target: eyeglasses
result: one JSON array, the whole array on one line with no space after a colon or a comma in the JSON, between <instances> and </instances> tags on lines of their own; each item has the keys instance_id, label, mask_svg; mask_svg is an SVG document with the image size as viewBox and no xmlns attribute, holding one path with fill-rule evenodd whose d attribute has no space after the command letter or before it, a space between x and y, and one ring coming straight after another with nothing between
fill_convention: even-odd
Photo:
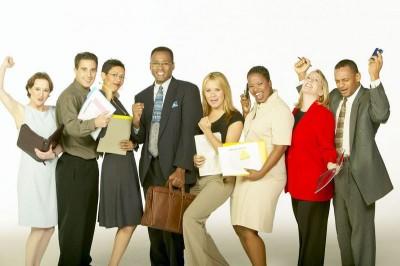
<instances>
[{"instance_id":1,"label":"eyeglasses","mask_svg":"<svg viewBox=\"0 0 400 266\"><path fill-rule=\"evenodd\" d=\"M150 62L150 65L153 67L169 67L167 66L172 65L172 63L168 62Z\"/></svg>"},{"instance_id":2,"label":"eyeglasses","mask_svg":"<svg viewBox=\"0 0 400 266\"><path fill-rule=\"evenodd\" d=\"M118 79L124 80L125 78L125 76L121 74L122 75L120 75L116 73L109 73L107 74L111 76L115 79L120 78Z\"/></svg>"}]
</instances>

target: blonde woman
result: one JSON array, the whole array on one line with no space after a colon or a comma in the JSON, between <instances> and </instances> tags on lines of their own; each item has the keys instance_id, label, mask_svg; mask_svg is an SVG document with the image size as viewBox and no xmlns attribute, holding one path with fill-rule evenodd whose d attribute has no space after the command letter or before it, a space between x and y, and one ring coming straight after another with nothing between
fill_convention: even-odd
<instances>
[{"instance_id":1,"label":"blonde woman","mask_svg":"<svg viewBox=\"0 0 400 266\"><path fill-rule=\"evenodd\" d=\"M229 198L233 190L235 177L225 177L220 175L200 176L191 192L198 195L185 212L183 219L183 230L185 246L185 264L190 265L229 265L219 251L210 235L207 232L205 224L209 216ZM215 150L222 146L224 142L236 142L239 140L243 126L243 116L233 107L231 89L225 76L219 72L211 72L204 78L202 86L202 96L203 116L198 124L203 133ZM199 153L194 156L194 165L200 169L205 161L205 157ZM221 133L221 140L217 139L214 135L214 131Z\"/></svg>"},{"instance_id":2,"label":"blonde woman","mask_svg":"<svg viewBox=\"0 0 400 266\"><path fill-rule=\"evenodd\" d=\"M295 124L292 135L292 144L287 151L288 179L286 190L291 194L293 212L298 226L299 240L298 266L313 265L324 265L324 257L330 201L333 196L333 182L317 193L315 191L319 176L329 168L335 167L336 153L334 142L335 128L334 116L328 108L329 94L327 81L321 70L314 70L306 75L301 86L299 100L293 112ZM303 62L308 59L303 58L295 63L295 70L298 74L302 72Z\"/></svg>"}]
</instances>

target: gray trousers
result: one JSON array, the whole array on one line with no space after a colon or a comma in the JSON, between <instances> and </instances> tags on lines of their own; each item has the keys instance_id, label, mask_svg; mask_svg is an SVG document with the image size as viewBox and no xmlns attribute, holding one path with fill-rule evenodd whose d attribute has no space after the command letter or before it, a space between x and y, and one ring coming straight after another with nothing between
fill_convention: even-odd
<instances>
[{"instance_id":1,"label":"gray trousers","mask_svg":"<svg viewBox=\"0 0 400 266\"><path fill-rule=\"evenodd\" d=\"M335 194L333 203L338 241L341 255L342 266L371 266L375 265L376 257L376 251L375 228L374 222L375 210L375 204L367 205L364 200L352 175L349 161L345 161L343 168L337 177L335 177Z\"/></svg>"},{"instance_id":2,"label":"gray trousers","mask_svg":"<svg viewBox=\"0 0 400 266\"><path fill-rule=\"evenodd\" d=\"M230 178L224 180L221 175L216 175L214 176L206 176L199 179L195 186L191 188L191 193L197 194L195 199L186 210L183 217L183 231L185 247L184 253L186 265L191 266L229 265L219 251L210 235L207 232L205 225L206 221L212 212L222 205L230 196L234 187L234 179Z\"/></svg>"}]
</instances>

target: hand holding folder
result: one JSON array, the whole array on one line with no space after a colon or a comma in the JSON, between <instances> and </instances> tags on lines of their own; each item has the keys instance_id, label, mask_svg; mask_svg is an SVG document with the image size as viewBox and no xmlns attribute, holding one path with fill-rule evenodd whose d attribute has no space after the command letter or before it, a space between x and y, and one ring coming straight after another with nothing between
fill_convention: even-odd
<instances>
[{"instance_id":1,"label":"hand holding folder","mask_svg":"<svg viewBox=\"0 0 400 266\"><path fill-rule=\"evenodd\" d=\"M126 151L121 149L120 145L120 141L129 139L131 134L132 121L132 117L128 116L118 115L113 115L106 129L105 137L100 138L99 143L97 149L98 152L103 152L124 155L126 155Z\"/></svg>"},{"instance_id":2,"label":"hand holding folder","mask_svg":"<svg viewBox=\"0 0 400 266\"><path fill-rule=\"evenodd\" d=\"M62 134L64 126L62 125L50 136L48 138L44 138L35 132L26 124L22 124L20 129L18 138L17 142L17 146L20 148L34 159L39 162L43 162L44 161L37 156L34 150L36 148L43 152L49 151L50 146L54 149L60 141Z\"/></svg>"},{"instance_id":3,"label":"hand holding folder","mask_svg":"<svg viewBox=\"0 0 400 266\"><path fill-rule=\"evenodd\" d=\"M330 169L321 174L317 182L317 184L315 192L314 191L315 194L319 192L329 184L338 173L339 175L340 170L342 169L344 158L344 153L342 153L336 162L337 166L336 168Z\"/></svg>"}]
</instances>

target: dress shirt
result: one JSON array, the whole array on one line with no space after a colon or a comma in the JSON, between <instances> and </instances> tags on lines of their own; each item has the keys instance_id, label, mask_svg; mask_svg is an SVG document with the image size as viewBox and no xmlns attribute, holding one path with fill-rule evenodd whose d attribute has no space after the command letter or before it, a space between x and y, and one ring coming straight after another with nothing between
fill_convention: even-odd
<instances>
[{"instance_id":1,"label":"dress shirt","mask_svg":"<svg viewBox=\"0 0 400 266\"><path fill-rule=\"evenodd\" d=\"M349 156L351 154L350 145L350 117L351 113L352 105L355 99L359 89L361 88L361 84L351 96L347 97L346 107L346 111L344 120L343 135L343 143L342 147L345 154L345 156ZM336 127L334 128L337 128L337 122L339 117L340 109L342 105L343 101L343 98L340 103L336 112ZM380 85L380 81L379 79L371 82L371 86L370 84L371 89L375 88Z\"/></svg>"}]
</instances>

